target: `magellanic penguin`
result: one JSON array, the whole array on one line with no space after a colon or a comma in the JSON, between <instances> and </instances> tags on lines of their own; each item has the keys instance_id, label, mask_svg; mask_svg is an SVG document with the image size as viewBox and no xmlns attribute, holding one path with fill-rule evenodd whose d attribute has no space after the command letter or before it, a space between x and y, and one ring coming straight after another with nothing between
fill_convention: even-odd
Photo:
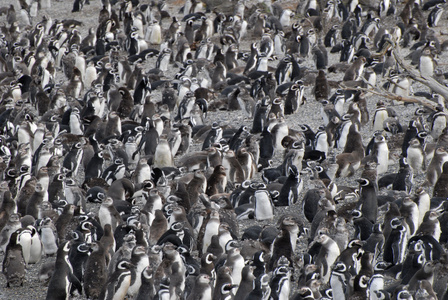
<instances>
[{"instance_id":1,"label":"magellanic penguin","mask_svg":"<svg viewBox=\"0 0 448 300\"><path fill-rule=\"evenodd\" d=\"M288 170L288 177L284 183L280 191L280 194L277 201L275 203L276 206L288 206L293 204L297 202L300 194L303 188L303 181L300 176L300 173L298 169L295 165L291 165Z\"/></svg>"},{"instance_id":2,"label":"magellanic penguin","mask_svg":"<svg viewBox=\"0 0 448 300\"><path fill-rule=\"evenodd\" d=\"M390 225L392 229L386 241L384 248L383 261L395 264L401 263L404 261L406 248L408 239L408 235L406 227L402 223L402 221L398 218L394 218L390 221Z\"/></svg>"},{"instance_id":3,"label":"magellanic penguin","mask_svg":"<svg viewBox=\"0 0 448 300\"><path fill-rule=\"evenodd\" d=\"M364 69L364 65L366 62L366 58L362 56L352 63L352 64L347 70L343 78L344 81L355 81L360 80L363 74Z\"/></svg>"},{"instance_id":4,"label":"magellanic penguin","mask_svg":"<svg viewBox=\"0 0 448 300\"><path fill-rule=\"evenodd\" d=\"M98 298L104 285L106 284L107 280L107 270L105 250L104 246L99 242L94 242L91 247L92 248L92 252L88 259L86 263L84 277L84 288L86 296L90 298Z\"/></svg>"},{"instance_id":5,"label":"magellanic penguin","mask_svg":"<svg viewBox=\"0 0 448 300\"><path fill-rule=\"evenodd\" d=\"M323 282L327 283L329 281L331 273L331 269L333 265L340 253L339 247L336 242L327 235L323 234L317 238L317 242L322 245L320 251L316 259L316 265L320 266L320 270Z\"/></svg>"},{"instance_id":6,"label":"magellanic penguin","mask_svg":"<svg viewBox=\"0 0 448 300\"><path fill-rule=\"evenodd\" d=\"M2 271L6 278L8 289L12 285L18 285L23 286L23 282L25 279L25 268L26 264L25 259L23 255L22 246L19 241L19 237L20 231L16 231L11 234L8 244L5 251L5 255L3 261L3 269Z\"/></svg>"},{"instance_id":7,"label":"magellanic penguin","mask_svg":"<svg viewBox=\"0 0 448 300\"><path fill-rule=\"evenodd\" d=\"M439 147L435 150L434 155L427 169L427 180L430 185L434 185L436 182L442 171L442 168L445 162L448 161L448 154L444 148Z\"/></svg>"},{"instance_id":8,"label":"magellanic penguin","mask_svg":"<svg viewBox=\"0 0 448 300\"><path fill-rule=\"evenodd\" d=\"M434 75L434 71L436 67L437 63L434 58L432 54L430 49L424 49L420 57L419 63L419 67L420 75L424 78L431 77Z\"/></svg>"},{"instance_id":9,"label":"magellanic penguin","mask_svg":"<svg viewBox=\"0 0 448 300\"><path fill-rule=\"evenodd\" d=\"M125 299L127 292L132 280L134 279L135 275L133 272L133 266L129 260L123 259L118 264L116 269L114 273L110 275L107 282L102 291L100 297L102 299Z\"/></svg>"},{"instance_id":10,"label":"magellanic penguin","mask_svg":"<svg viewBox=\"0 0 448 300\"><path fill-rule=\"evenodd\" d=\"M442 172L439 176L434 186L433 193L433 197L437 197L446 198L448 197L448 162L444 162L443 166L442 167Z\"/></svg>"},{"instance_id":11,"label":"magellanic penguin","mask_svg":"<svg viewBox=\"0 0 448 300\"><path fill-rule=\"evenodd\" d=\"M69 261L68 257L71 245L71 241L68 241L61 244L58 249L54 271L53 275L50 280L47 292L46 300L68 299L70 296L72 285L77 289L80 294L82 294L82 286L78 279L73 273L73 268Z\"/></svg>"},{"instance_id":12,"label":"magellanic penguin","mask_svg":"<svg viewBox=\"0 0 448 300\"><path fill-rule=\"evenodd\" d=\"M255 218L258 220L269 220L273 218L274 216L274 206L270 193L265 189L259 189L255 191L252 202L254 203L255 210L254 211Z\"/></svg>"},{"instance_id":13,"label":"magellanic penguin","mask_svg":"<svg viewBox=\"0 0 448 300\"><path fill-rule=\"evenodd\" d=\"M325 71L321 70L320 69L316 78L314 92L315 97L316 101L327 100L329 96L330 90L326 76Z\"/></svg>"}]
</instances>

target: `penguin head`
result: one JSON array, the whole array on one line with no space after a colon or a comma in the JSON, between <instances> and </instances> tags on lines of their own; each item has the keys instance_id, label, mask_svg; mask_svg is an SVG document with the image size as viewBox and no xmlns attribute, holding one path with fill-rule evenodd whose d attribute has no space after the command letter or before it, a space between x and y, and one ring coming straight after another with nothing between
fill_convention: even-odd
<instances>
[{"instance_id":1,"label":"penguin head","mask_svg":"<svg viewBox=\"0 0 448 300\"><path fill-rule=\"evenodd\" d=\"M127 259L123 259L119 261L116 267L118 271L119 270L128 270L134 267L134 265Z\"/></svg>"},{"instance_id":2,"label":"penguin head","mask_svg":"<svg viewBox=\"0 0 448 300\"><path fill-rule=\"evenodd\" d=\"M367 186L371 183L370 182L368 179L364 178L360 178L356 180L360 185L361 186Z\"/></svg>"}]
</instances>

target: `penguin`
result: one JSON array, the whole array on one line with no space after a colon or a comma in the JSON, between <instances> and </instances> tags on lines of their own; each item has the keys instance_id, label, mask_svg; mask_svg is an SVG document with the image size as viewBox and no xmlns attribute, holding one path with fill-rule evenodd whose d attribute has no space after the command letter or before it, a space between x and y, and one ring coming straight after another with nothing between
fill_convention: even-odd
<instances>
[{"instance_id":1,"label":"penguin","mask_svg":"<svg viewBox=\"0 0 448 300\"><path fill-rule=\"evenodd\" d=\"M300 177L300 173L296 166L293 165L288 168L288 178L284 183L280 191L280 194L277 201L275 203L276 206L289 206L297 202L300 194L303 188L303 181Z\"/></svg>"},{"instance_id":2,"label":"penguin","mask_svg":"<svg viewBox=\"0 0 448 300\"><path fill-rule=\"evenodd\" d=\"M433 197L437 197L446 198L448 197L448 192L447 187L448 181L448 163L446 162L445 162L442 167L442 172L439 176L434 186L433 193Z\"/></svg>"},{"instance_id":3,"label":"penguin","mask_svg":"<svg viewBox=\"0 0 448 300\"><path fill-rule=\"evenodd\" d=\"M446 128L447 124L447 116L445 112L443 111L443 107L439 106L437 107L436 108L436 112L431 115L432 122L431 123L431 136L435 139L437 140L442 133L445 128Z\"/></svg>"},{"instance_id":4,"label":"penguin","mask_svg":"<svg viewBox=\"0 0 448 300\"><path fill-rule=\"evenodd\" d=\"M132 264L127 260L121 260L117 265L117 267L114 273L110 275L103 289L99 298L102 299L125 299L128 289L132 281L136 275L130 270L134 270Z\"/></svg>"},{"instance_id":5,"label":"penguin","mask_svg":"<svg viewBox=\"0 0 448 300\"><path fill-rule=\"evenodd\" d=\"M196 277L194 285L189 295L188 295L186 299L189 300L210 299L212 299L212 292L211 279L209 275L205 274L200 274Z\"/></svg>"},{"instance_id":6,"label":"penguin","mask_svg":"<svg viewBox=\"0 0 448 300\"><path fill-rule=\"evenodd\" d=\"M438 147L435 151L432 159L428 166L426 173L427 177L427 180L430 185L434 185L436 182L442 171L442 168L445 162L448 161L448 154L444 148L443 148Z\"/></svg>"},{"instance_id":7,"label":"penguin","mask_svg":"<svg viewBox=\"0 0 448 300\"><path fill-rule=\"evenodd\" d=\"M419 62L419 67L420 75L425 78L428 77L432 77L434 74L434 70L437 64L437 63L431 53L431 49L424 49L420 57Z\"/></svg>"},{"instance_id":8,"label":"penguin","mask_svg":"<svg viewBox=\"0 0 448 300\"><path fill-rule=\"evenodd\" d=\"M87 260L84 273L84 288L86 296L90 298L98 298L104 285L106 284L107 280L107 273L106 256L105 249L100 242L94 242L91 246L92 252Z\"/></svg>"},{"instance_id":9,"label":"penguin","mask_svg":"<svg viewBox=\"0 0 448 300\"><path fill-rule=\"evenodd\" d=\"M259 220L269 220L273 218L274 216L274 205L272 201L271 197L268 191L264 189L259 189L254 192L252 203L253 201L254 205L254 214L256 219Z\"/></svg>"},{"instance_id":10,"label":"penguin","mask_svg":"<svg viewBox=\"0 0 448 300\"><path fill-rule=\"evenodd\" d=\"M317 75L316 77L314 93L316 101L318 101L327 100L329 96L330 90L326 76L325 72L323 70L319 70Z\"/></svg>"},{"instance_id":11,"label":"penguin","mask_svg":"<svg viewBox=\"0 0 448 300\"><path fill-rule=\"evenodd\" d=\"M436 4L432 9L427 18L427 23L429 27L437 27L442 15L444 10L442 6L442 4Z\"/></svg>"},{"instance_id":12,"label":"penguin","mask_svg":"<svg viewBox=\"0 0 448 300\"><path fill-rule=\"evenodd\" d=\"M125 165L122 159L120 158L116 158L113 163L112 165L111 165L102 171L101 178L102 178L110 185L115 181L119 180L123 178L125 174Z\"/></svg>"},{"instance_id":13,"label":"penguin","mask_svg":"<svg viewBox=\"0 0 448 300\"><path fill-rule=\"evenodd\" d=\"M76 177L78 173L79 166L80 166L83 154L83 148L81 142L78 142L73 145L71 149L64 158L64 160L62 166L68 170L67 174L65 175L68 177L72 177L70 176Z\"/></svg>"},{"instance_id":14,"label":"penguin","mask_svg":"<svg viewBox=\"0 0 448 300\"><path fill-rule=\"evenodd\" d=\"M355 61L352 64L347 70L343 78L343 81L353 81L360 80L364 70L364 65L366 61L365 57L361 56Z\"/></svg>"},{"instance_id":15,"label":"penguin","mask_svg":"<svg viewBox=\"0 0 448 300\"><path fill-rule=\"evenodd\" d=\"M249 265L245 265L242 271L242 279L235 295L236 300L237 299L246 299L247 296L253 289L255 277L253 273L254 269L254 267Z\"/></svg>"},{"instance_id":16,"label":"penguin","mask_svg":"<svg viewBox=\"0 0 448 300\"><path fill-rule=\"evenodd\" d=\"M409 142L409 146L408 146L406 155L408 164L409 164L412 169L414 174L418 175L421 171L426 169L425 162L425 154L421 144L418 138L414 138Z\"/></svg>"},{"instance_id":17,"label":"penguin","mask_svg":"<svg viewBox=\"0 0 448 300\"><path fill-rule=\"evenodd\" d=\"M41 223L38 229L41 237L41 241L43 246L43 253L47 256L51 256L57 253L58 249L57 242L57 233L56 228L50 218L44 218L41 222Z\"/></svg>"},{"instance_id":18,"label":"penguin","mask_svg":"<svg viewBox=\"0 0 448 300\"><path fill-rule=\"evenodd\" d=\"M293 219L289 217L285 217L282 221L280 225L281 233L276 237L272 243L271 250L272 256L268 263L267 267L269 270L273 270L275 265L281 257L287 258L292 265L292 253L294 253L299 233L299 229L297 223Z\"/></svg>"},{"instance_id":19,"label":"penguin","mask_svg":"<svg viewBox=\"0 0 448 300\"><path fill-rule=\"evenodd\" d=\"M22 228L16 231L18 234L17 239L17 243L21 245L22 247L22 253L25 263L27 267L30 259L31 252L32 234L31 230L27 228Z\"/></svg>"},{"instance_id":20,"label":"penguin","mask_svg":"<svg viewBox=\"0 0 448 300\"><path fill-rule=\"evenodd\" d=\"M225 168L221 165L219 165L214 168L212 175L208 178L207 183L206 195L211 196L215 194L224 193L226 189L227 185L227 178Z\"/></svg>"},{"instance_id":21,"label":"penguin","mask_svg":"<svg viewBox=\"0 0 448 300\"><path fill-rule=\"evenodd\" d=\"M44 188L40 183L37 183L35 187L35 192L33 193L28 201L26 208L26 214L33 216L36 220L39 216L39 207L43 202L45 197L45 193Z\"/></svg>"},{"instance_id":22,"label":"penguin","mask_svg":"<svg viewBox=\"0 0 448 300\"><path fill-rule=\"evenodd\" d=\"M387 239L384 247L383 260L390 263L394 264L398 264L403 262L405 257L405 252L408 239L408 234L405 226L403 226L402 221L398 218L394 218L390 221L390 225L392 229Z\"/></svg>"},{"instance_id":23,"label":"penguin","mask_svg":"<svg viewBox=\"0 0 448 300\"><path fill-rule=\"evenodd\" d=\"M27 227L31 232L31 239L30 254L28 263L34 264L40 262L40 261L42 257L42 250L43 246L40 237L39 233L38 233L36 228L32 225L28 225Z\"/></svg>"},{"instance_id":24,"label":"penguin","mask_svg":"<svg viewBox=\"0 0 448 300\"><path fill-rule=\"evenodd\" d=\"M154 155L153 163L154 167L162 168L167 167L173 167L174 165L174 158L171 151L171 148L167 140L165 135L161 135L159 138L159 142L157 145Z\"/></svg>"},{"instance_id":25,"label":"penguin","mask_svg":"<svg viewBox=\"0 0 448 300\"><path fill-rule=\"evenodd\" d=\"M349 277L348 279L349 274L348 274L346 265L343 262L339 261L335 263L330 276L330 280L329 282L332 289L333 297L339 299L345 299L347 291Z\"/></svg>"},{"instance_id":26,"label":"penguin","mask_svg":"<svg viewBox=\"0 0 448 300\"><path fill-rule=\"evenodd\" d=\"M9 242L4 252L3 267L2 271L6 278L8 289L12 285L18 285L23 286L23 282L25 279L25 268L26 264L22 249L22 245L20 244L19 239L20 231L15 231L17 232L12 233L10 237Z\"/></svg>"},{"instance_id":27,"label":"penguin","mask_svg":"<svg viewBox=\"0 0 448 300\"><path fill-rule=\"evenodd\" d=\"M363 241L368 239L371 235L373 231L373 223L365 217L363 216L361 211L357 210L353 210L351 216L352 214L352 221L355 228L355 237Z\"/></svg>"},{"instance_id":28,"label":"penguin","mask_svg":"<svg viewBox=\"0 0 448 300\"><path fill-rule=\"evenodd\" d=\"M291 271L287 266L281 265L275 269L273 273L273 277L270 282L271 292L271 297L281 299L289 299L291 288L291 281L290 283L291 275Z\"/></svg>"},{"instance_id":29,"label":"penguin","mask_svg":"<svg viewBox=\"0 0 448 300\"><path fill-rule=\"evenodd\" d=\"M415 233L415 235L428 235L433 237L436 241L440 241L441 231L440 222L438 218L438 213L433 211L428 211L425 215L422 222Z\"/></svg>"},{"instance_id":30,"label":"penguin","mask_svg":"<svg viewBox=\"0 0 448 300\"><path fill-rule=\"evenodd\" d=\"M331 273L331 269L333 265L340 253L339 247L336 242L327 235L322 233L316 240L321 246L318 256L316 258L316 264L320 267L320 271L323 282L327 283L329 281Z\"/></svg>"},{"instance_id":31,"label":"penguin","mask_svg":"<svg viewBox=\"0 0 448 300\"><path fill-rule=\"evenodd\" d=\"M408 197L405 197L402 201L402 203L400 208L400 212L401 216L404 218L404 224L406 227L409 236L413 236L417 230L419 214L418 205Z\"/></svg>"},{"instance_id":32,"label":"penguin","mask_svg":"<svg viewBox=\"0 0 448 300\"><path fill-rule=\"evenodd\" d=\"M68 226L72 220L74 215L75 210L75 206L70 204L66 204L63 209L63 210L61 214L58 218L55 223L55 227L57 231L59 240L65 240L66 238L66 231Z\"/></svg>"},{"instance_id":33,"label":"penguin","mask_svg":"<svg viewBox=\"0 0 448 300\"><path fill-rule=\"evenodd\" d=\"M69 253L69 261L72 266L73 270L73 274L77 277L80 282L83 282L83 276L85 264L90 254L90 247L87 243L83 242L83 236L78 232L73 232L72 236L76 235L80 236L78 241L74 239Z\"/></svg>"},{"instance_id":34,"label":"penguin","mask_svg":"<svg viewBox=\"0 0 448 300\"><path fill-rule=\"evenodd\" d=\"M122 223L121 217L114 205L113 199L109 197L107 197L102 203L98 212L98 216L102 229L107 224L111 224L113 231L120 224Z\"/></svg>"},{"instance_id":35,"label":"penguin","mask_svg":"<svg viewBox=\"0 0 448 300\"><path fill-rule=\"evenodd\" d=\"M72 241L66 241L59 246L57 253L56 261L53 274L50 280L48 287L46 299L48 300L59 299L66 299L70 297L72 286L77 289L77 291L82 295L82 286L78 279L73 273L73 269L71 264L68 259L70 248Z\"/></svg>"}]
</instances>

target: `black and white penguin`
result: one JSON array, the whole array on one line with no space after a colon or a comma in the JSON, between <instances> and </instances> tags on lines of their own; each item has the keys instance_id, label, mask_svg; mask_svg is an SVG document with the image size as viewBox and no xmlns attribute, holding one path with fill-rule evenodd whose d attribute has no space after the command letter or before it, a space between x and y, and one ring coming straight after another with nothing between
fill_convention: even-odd
<instances>
[{"instance_id":1,"label":"black and white penguin","mask_svg":"<svg viewBox=\"0 0 448 300\"><path fill-rule=\"evenodd\" d=\"M124 164L122 159L120 158L116 158L113 163L113 164L108 167L102 172L101 176L109 185L113 182L115 181L123 178L125 174L125 164Z\"/></svg>"},{"instance_id":2,"label":"black and white penguin","mask_svg":"<svg viewBox=\"0 0 448 300\"><path fill-rule=\"evenodd\" d=\"M292 255L296 248L296 244L299 234L299 228L296 222L290 217L286 217L281 221L280 227L281 233L274 239L272 243L271 250L272 256L267 265L267 269L272 270L277 264L280 259L287 258L292 265Z\"/></svg>"},{"instance_id":3,"label":"black and white penguin","mask_svg":"<svg viewBox=\"0 0 448 300\"><path fill-rule=\"evenodd\" d=\"M135 274L133 272L133 266L129 260L121 260L117 265L116 269L114 273L110 275L100 295L100 299L123 299L126 297L129 287L131 283L135 278Z\"/></svg>"},{"instance_id":4,"label":"black and white penguin","mask_svg":"<svg viewBox=\"0 0 448 300\"><path fill-rule=\"evenodd\" d=\"M444 11L442 4L436 4L432 9L427 18L427 23L429 27L437 27L440 20Z\"/></svg>"},{"instance_id":5,"label":"black and white penguin","mask_svg":"<svg viewBox=\"0 0 448 300\"><path fill-rule=\"evenodd\" d=\"M401 157L399 161L399 170L393 181L392 185L392 189L394 190L403 191L410 191L413 181L413 173L412 169L407 162L407 161L406 157Z\"/></svg>"},{"instance_id":6,"label":"black and white penguin","mask_svg":"<svg viewBox=\"0 0 448 300\"><path fill-rule=\"evenodd\" d=\"M251 131L252 134L261 133L264 129L266 125L267 121L268 114L270 107L268 98L263 98L262 100L257 103L254 115L253 124Z\"/></svg>"},{"instance_id":7,"label":"black and white penguin","mask_svg":"<svg viewBox=\"0 0 448 300\"><path fill-rule=\"evenodd\" d=\"M347 292L348 283L349 277L350 274L347 272L347 268L345 264L341 261L337 261L333 266L329 282L332 289L333 297L336 298L343 297L340 299L344 299Z\"/></svg>"},{"instance_id":8,"label":"black and white penguin","mask_svg":"<svg viewBox=\"0 0 448 300\"><path fill-rule=\"evenodd\" d=\"M275 203L276 206L289 206L297 202L300 194L303 188L303 181L300 176L300 172L295 165L291 165L288 170L288 177L284 183L280 191L280 195Z\"/></svg>"},{"instance_id":9,"label":"black and white penguin","mask_svg":"<svg viewBox=\"0 0 448 300\"><path fill-rule=\"evenodd\" d=\"M213 123L211 129L207 135L204 141L202 148L202 150L205 150L215 143L217 143L221 140L223 131L221 127L217 122Z\"/></svg>"},{"instance_id":10,"label":"black and white penguin","mask_svg":"<svg viewBox=\"0 0 448 300\"><path fill-rule=\"evenodd\" d=\"M351 216L352 214L352 221L355 228L355 237L363 241L368 239L371 235L373 231L373 223L365 217L363 216L361 211L359 210L353 210Z\"/></svg>"},{"instance_id":11,"label":"black and white penguin","mask_svg":"<svg viewBox=\"0 0 448 300\"><path fill-rule=\"evenodd\" d=\"M82 286L80 282L77 277L73 273L73 269L71 264L68 259L71 243L71 241L66 241L60 245L58 249L54 271L49 283L46 299L49 300L64 299L69 298L72 288L72 284L74 288L76 288L79 293L82 294Z\"/></svg>"},{"instance_id":12,"label":"black and white penguin","mask_svg":"<svg viewBox=\"0 0 448 300\"><path fill-rule=\"evenodd\" d=\"M402 221L398 218L394 218L390 221L390 225L392 229L386 241L384 248L383 260L390 263L394 264L398 264L403 262L405 257L405 253L408 239L408 235L406 227L402 223Z\"/></svg>"},{"instance_id":13,"label":"black and white penguin","mask_svg":"<svg viewBox=\"0 0 448 300\"><path fill-rule=\"evenodd\" d=\"M83 282L83 276L85 264L90 254L90 246L84 242L84 236L79 232L75 232L71 233L73 238L71 248L69 252L69 261L72 266L73 270L73 274L77 277L80 282Z\"/></svg>"},{"instance_id":14,"label":"black and white penguin","mask_svg":"<svg viewBox=\"0 0 448 300\"><path fill-rule=\"evenodd\" d=\"M80 166L83 154L83 149L82 144L83 143L79 142L73 145L71 149L64 158L64 160L62 166L67 169L68 172L67 172L66 176L68 177L72 176L76 177L78 173L79 166Z\"/></svg>"}]
</instances>

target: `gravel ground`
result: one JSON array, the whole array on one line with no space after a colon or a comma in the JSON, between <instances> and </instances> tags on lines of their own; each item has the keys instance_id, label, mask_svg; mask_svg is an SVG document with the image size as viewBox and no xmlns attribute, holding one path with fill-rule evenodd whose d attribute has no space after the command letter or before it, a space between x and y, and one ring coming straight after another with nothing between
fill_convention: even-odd
<instances>
[{"instance_id":1,"label":"gravel ground","mask_svg":"<svg viewBox=\"0 0 448 300\"><path fill-rule=\"evenodd\" d=\"M82 37L86 35L90 27L96 28L98 21L98 12L101 8L101 1L93 0L90 4L85 6L81 13L71 13L73 1L53 1L51 8L39 11L38 16L33 19L33 24L40 20L44 14L56 19L75 19L84 23L79 29ZM45 282L40 282L37 275L43 264L51 262L55 258L43 258L41 262L28 267L26 279L22 287L5 288L6 284L4 276L0 276L0 299L45 299L47 288ZM285 117L290 128L298 129L300 124L308 124L314 131L323 123L320 112L321 104L315 101L312 91L312 84L306 87L305 93L307 100L298 113ZM234 112L218 111L209 113L206 120L207 124L218 121L220 125L227 125L238 127L243 124L251 126L253 121L249 119L240 111ZM286 213L294 214L302 220L305 226L310 226L304 219L301 209L301 201L288 208L275 208L276 219L272 221L257 222L263 225L274 224L278 217ZM416 105L405 106L401 103L395 103L394 108L402 124L406 124L416 109ZM338 185L357 186L355 179L359 178L360 170L356 175L350 178L339 178L335 181ZM386 100L376 95L372 95L367 98L368 107L371 117L375 109L378 100ZM180 1L167 0L167 4L170 14L179 16ZM371 122L361 129L364 145L369 141L372 135ZM434 29L441 42L445 39L440 33L441 29L446 28L447 22L445 14L438 28ZM447 53L441 53L439 59L439 68L445 72L448 71L445 62L447 58ZM250 42L257 41L253 39L245 39L240 46L240 51L250 51ZM344 73L328 73L328 79L334 81L341 81ZM306 186L300 197L302 200L303 195L311 186L309 176L305 174L303 178ZM301 237L298 252L306 251L307 246L306 237ZM313 60L309 58L302 62L300 66L305 66L311 69L315 69ZM244 229L256 222L252 220L245 220L240 222L240 228ZM426 87L414 82L413 87L414 91L430 91ZM339 54L329 54L329 65L338 62ZM275 166L282 162L282 153L277 152L273 161ZM382 20L382 24L392 24L396 21L392 16ZM11 0L3 0L1 5L14 4L18 12L18 4ZM144 65L148 69L153 67L156 59L152 58ZM397 172L398 166L396 161L389 168L388 172ZM168 72L167 77L171 78L179 68L175 67ZM285 7L294 7L293 2L279 1ZM196 142L190 150L197 150L201 148L201 143ZM417 184L423 183L424 175L420 174L416 179ZM152 96L156 101L161 97L157 90ZM170 25L170 20L164 20L162 27L166 28ZM88 208L94 211L98 209L98 205L90 204ZM341 150L335 149L331 151L331 158ZM59 71L57 80L64 80L63 74ZM1 16L0 22L5 22L5 16ZM260 174L257 174L255 180L260 180ZM278 62L272 62L271 66L276 66ZM86 299L80 296L73 299ZM0 255L0 261L4 256ZM404 54L408 52L403 49ZM382 83L380 78L378 84Z\"/></svg>"}]
</instances>

